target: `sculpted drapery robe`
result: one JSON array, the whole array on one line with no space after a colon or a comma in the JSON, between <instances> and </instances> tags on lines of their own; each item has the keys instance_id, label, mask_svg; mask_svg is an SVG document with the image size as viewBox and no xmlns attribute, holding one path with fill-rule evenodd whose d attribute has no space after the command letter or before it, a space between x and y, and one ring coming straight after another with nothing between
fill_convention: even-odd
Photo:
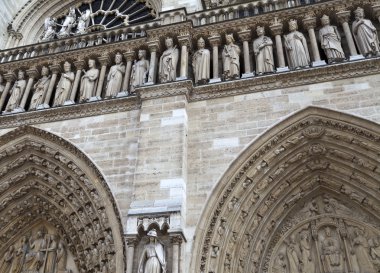
<instances>
[{"instance_id":1,"label":"sculpted drapery robe","mask_svg":"<svg viewBox=\"0 0 380 273\"><path fill-rule=\"evenodd\" d=\"M319 37L321 42L321 46L324 50L327 57L329 61L332 60L340 60L345 59L345 55L341 45L341 38L338 30L336 26L334 26L326 25L319 30Z\"/></svg>"},{"instance_id":2,"label":"sculpted drapery robe","mask_svg":"<svg viewBox=\"0 0 380 273\"><path fill-rule=\"evenodd\" d=\"M293 69L296 68L301 67L305 67L310 65L310 57L307 45L307 42L304 36L301 32L297 31L294 31L284 36L285 40L285 45L288 61L289 67Z\"/></svg>"},{"instance_id":3,"label":"sculpted drapery robe","mask_svg":"<svg viewBox=\"0 0 380 273\"><path fill-rule=\"evenodd\" d=\"M173 81L177 80L176 79L176 70L178 61L178 57L179 53L178 49L174 47L173 47L164 51L161 57L160 56L159 70L159 74L160 82L163 83Z\"/></svg>"},{"instance_id":4,"label":"sculpted drapery robe","mask_svg":"<svg viewBox=\"0 0 380 273\"><path fill-rule=\"evenodd\" d=\"M107 78L106 97L115 97L121 90L122 89L123 77L125 73L125 66L122 64L116 64L111 67L108 75Z\"/></svg>"},{"instance_id":5,"label":"sculpted drapery robe","mask_svg":"<svg viewBox=\"0 0 380 273\"><path fill-rule=\"evenodd\" d=\"M38 105L43 104L44 96L46 93L48 89L50 83L51 77L49 76L45 76L38 80L36 84L34 85L34 89L35 89L30 103L29 110L34 110L36 109Z\"/></svg>"},{"instance_id":6,"label":"sculpted drapery robe","mask_svg":"<svg viewBox=\"0 0 380 273\"><path fill-rule=\"evenodd\" d=\"M379 42L377 34L376 29L370 20L364 19L360 19L362 20L357 20L353 22L352 27L354 38L361 54L365 56L380 51L379 44Z\"/></svg>"},{"instance_id":7,"label":"sculpted drapery robe","mask_svg":"<svg viewBox=\"0 0 380 273\"><path fill-rule=\"evenodd\" d=\"M98 76L99 78L99 70L95 68L92 68L86 72L84 76L82 76L80 91L80 101L86 101L93 96L94 91L96 87Z\"/></svg>"},{"instance_id":8,"label":"sculpted drapery robe","mask_svg":"<svg viewBox=\"0 0 380 273\"><path fill-rule=\"evenodd\" d=\"M273 48L273 44L272 40L268 37L264 36L262 36L253 41L253 48L256 58L256 73L263 73L272 72L276 69L274 67ZM264 47L260 48L261 45L264 45Z\"/></svg>"},{"instance_id":9,"label":"sculpted drapery robe","mask_svg":"<svg viewBox=\"0 0 380 273\"><path fill-rule=\"evenodd\" d=\"M145 246L145 247L141 256L140 262L139 264L138 273L166 273L166 264L164 248L163 247L160 243L156 242L157 243L151 243Z\"/></svg>"},{"instance_id":10,"label":"sculpted drapery robe","mask_svg":"<svg viewBox=\"0 0 380 273\"><path fill-rule=\"evenodd\" d=\"M68 98L70 95L72 84L75 78L75 76L73 72L68 72L62 74L59 82L57 86L56 91L54 103L54 106L59 106L64 105L64 103Z\"/></svg>"},{"instance_id":11,"label":"sculpted drapery robe","mask_svg":"<svg viewBox=\"0 0 380 273\"><path fill-rule=\"evenodd\" d=\"M344 272L344 263L339 244L337 240L333 238L329 237L326 237L322 243L322 255L321 255L324 272L330 273L337 272Z\"/></svg>"},{"instance_id":12,"label":"sculpted drapery robe","mask_svg":"<svg viewBox=\"0 0 380 273\"><path fill-rule=\"evenodd\" d=\"M240 63L239 56L241 51L239 47L239 46L236 45L232 43L231 44L225 45L222 53L223 65L223 69L224 73L228 78L232 78L240 75Z\"/></svg>"},{"instance_id":13,"label":"sculpted drapery robe","mask_svg":"<svg viewBox=\"0 0 380 273\"><path fill-rule=\"evenodd\" d=\"M195 81L196 83L201 82L207 83L210 78L210 51L207 49L203 48L196 51L193 57L192 64L194 72Z\"/></svg>"},{"instance_id":14,"label":"sculpted drapery robe","mask_svg":"<svg viewBox=\"0 0 380 273\"><path fill-rule=\"evenodd\" d=\"M15 82L11 91L11 96L9 99L6 109L7 111L11 111L18 107L19 107L24 91L26 87L26 80L19 80Z\"/></svg>"},{"instance_id":15,"label":"sculpted drapery robe","mask_svg":"<svg viewBox=\"0 0 380 273\"><path fill-rule=\"evenodd\" d=\"M145 59L142 59L134 63L132 71L131 78L132 79L131 84L133 89L139 86L142 86L146 81L149 68L149 61Z\"/></svg>"}]
</instances>

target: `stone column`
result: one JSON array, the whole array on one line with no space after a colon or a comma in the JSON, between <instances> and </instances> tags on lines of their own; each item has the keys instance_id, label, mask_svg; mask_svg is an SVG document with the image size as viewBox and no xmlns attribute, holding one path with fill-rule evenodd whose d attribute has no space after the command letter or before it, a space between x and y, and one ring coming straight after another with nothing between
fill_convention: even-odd
<instances>
[{"instance_id":1,"label":"stone column","mask_svg":"<svg viewBox=\"0 0 380 273\"><path fill-rule=\"evenodd\" d=\"M276 19L278 18L275 18L274 22L270 27L272 33L275 37L276 49L276 51L278 62L277 72L284 72L289 71L289 69L286 65L285 62L283 46L282 42L282 38L281 36L283 32L283 24Z\"/></svg>"},{"instance_id":2,"label":"stone column","mask_svg":"<svg viewBox=\"0 0 380 273\"><path fill-rule=\"evenodd\" d=\"M180 246L182 242L182 237L178 235L171 238L171 239L173 250L172 270L172 273L177 273L181 272L179 270L180 252Z\"/></svg>"},{"instance_id":3,"label":"stone column","mask_svg":"<svg viewBox=\"0 0 380 273\"><path fill-rule=\"evenodd\" d=\"M74 82L72 87L70 96L68 100L66 101L65 101L64 105L70 105L75 104L75 100L77 95L78 90L80 81L81 80L82 70L84 69L85 65L85 63L83 59L80 59L74 62L74 64L77 70L76 71Z\"/></svg>"},{"instance_id":4,"label":"stone column","mask_svg":"<svg viewBox=\"0 0 380 273\"><path fill-rule=\"evenodd\" d=\"M132 62L134 61L135 57L135 53L136 52L128 50L130 51L126 52L123 54L126 60L127 60L126 71L124 78L122 89L122 91L116 96L119 97L128 96L129 92L130 84L130 79L132 67Z\"/></svg>"},{"instance_id":5,"label":"stone column","mask_svg":"<svg viewBox=\"0 0 380 273\"><path fill-rule=\"evenodd\" d=\"M188 79L188 71L189 57L188 50L190 46L190 36L188 35L178 36L178 40L181 47L181 52L180 71L180 77L176 79L179 80L183 80Z\"/></svg>"},{"instance_id":6,"label":"stone column","mask_svg":"<svg viewBox=\"0 0 380 273\"><path fill-rule=\"evenodd\" d=\"M135 238L128 238L126 239L127 245L127 256L126 263L127 261L126 268L126 273L132 273L133 271L133 265L134 251L137 244L137 239Z\"/></svg>"},{"instance_id":7,"label":"stone column","mask_svg":"<svg viewBox=\"0 0 380 273\"><path fill-rule=\"evenodd\" d=\"M212 47L213 61L213 77L214 78L210 79L210 83L221 82L221 78L219 76L219 54L218 49L221 43L221 36L218 34L212 35L214 36L209 37L209 41Z\"/></svg>"},{"instance_id":8,"label":"stone column","mask_svg":"<svg viewBox=\"0 0 380 273\"><path fill-rule=\"evenodd\" d=\"M156 83L157 70L158 64L158 60L157 53L158 53L160 49L159 42L158 40L153 40L155 41L148 41L148 47L151 55L150 60L150 64L148 78L148 82L144 85L152 85Z\"/></svg>"},{"instance_id":9,"label":"stone column","mask_svg":"<svg viewBox=\"0 0 380 273\"><path fill-rule=\"evenodd\" d=\"M249 29L245 29L238 32L238 33L240 40L244 41L243 42L243 46L244 62L244 73L242 74L242 78L244 78L253 77L254 75L251 69L250 57L249 52L249 42L252 38L251 36L251 32Z\"/></svg>"},{"instance_id":10,"label":"stone column","mask_svg":"<svg viewBox=\"0 0 380 273\"><path fill-rule=\"evenodd\" d=\"M364 59L364 56L358 54L349 25L349 21L351 17L351 12L349 11L341 11L336 13L337 17L339 21L342 25L348 45L350 53L350 61L355 60Z\"/></svg>"},{"instance_id":11,"label":"stone column","mask_svg":"<svg viewBox=\"0 0 380 273\"><path fill-rule=\"evenodd\" d=\"M29 77L25 91L23 95L23 97L20 104L20 110L22 111L26 111L25 106L31 90L35 79L39 76L39 73L37 69L35 68L33 68L28 70L27 69L26 73L28 76Z\"/></svg>"},{"instance_id":12,"label":"stone column","mask_svg":"<svg viewBox=\"0 0 380 273\"><path fill-rule=\"evenodd\" d=\"M5 101L11 88L11 83L15 81L17 77L16 76L13 71L4 75L4 79L6 80L6 85L3 92L1 97L0 100L0 111L2 112L5 105Z\"/></svg>"},{"instance_id":13,"label":"stone column","mask_svg":"<svg viewBox=\"0 0 380 273\"><path fill-rule=\"evenodd\" d=\"M52 72L52 75L50 83L48 87L48 90L46 95L45 93L44 103L38 106L37 105L37 110L42 109L50 108L50 105L49 105L52 95L54 89L58 74L59 73L61 72L61 68L59 64L55 64L49 67Z\"/></svg>"},{"instance_id":14,"label":"stone column","mask_svg":"<svg viewBox=\"0 0 380 273\"><path fill-rule=\"evenodd\" d=\"M305 17L307 18L303 19L303 23L304 27L308 30L309 37L311 44L311 49L313 57L313 61L312 65L313 67L326 65L326 62L323 60L321 60L317 41L315 33L316 22L316 18L314 17Z\"/></svg>"},{"instance_id":15,"label":"stone column","mask_svg":"<svg viewBox=\"0 0 380 273\"><path fill-rule=\"evenodd\" d=\"M90 101L102 100L101 96L103 89L104 82L107 68L110 62L110 58L109 57L107 53L107 55L103 55L100 57L98 59L101 65L100 75L99 76L97 89L95 98L90 98Z\"/></svg>"}]
</instances>

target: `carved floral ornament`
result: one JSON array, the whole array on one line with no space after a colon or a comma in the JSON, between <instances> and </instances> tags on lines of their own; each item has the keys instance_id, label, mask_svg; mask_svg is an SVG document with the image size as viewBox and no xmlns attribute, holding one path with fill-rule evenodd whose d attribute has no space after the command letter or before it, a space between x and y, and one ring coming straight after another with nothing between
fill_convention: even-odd
<instances>
[{"instance_id":1,"label":"carved floral ornament","mask_svg":"<svg viewBox=\"0 0 380 273\"><path fill-rule=\"evenodd\" d=\"M45 271L54 266L63 272L93 272L97 269L106 268L111 272L124 272L124 256L121 223L111 194L102 176L93 164L76 148L61 138L36 128L26 126L10 132L0 137L0 246L0 253L1 257L9 256L10 249L21 249L12 256L9 266L17 266L26 270L40 270ZM47 253L44 249L51 247L54 253L64 253L66 262L49 262L51 252ZM7 268L5 259L1 259L0 268Z\"/></svg>"},{"instance_id":2,"label":"carved floral ornament","mask_svg":"<svg viewBox=\"0 0 380 273\"><path fill-rule=\"evenodd\" d=\"M200 233L194 247L195 259L194 272L267 272L272 273L283 272L352 272L378 272L380 264L379 254L380 222L379 182L378 156L380 149L380 130L378 125L349 116L342 115L332 111L315 108L310 108L299 113L278 125L248 148L237 160L212 193L215 201L207 205L198 229Z\"/></svg>"}]
</instances>

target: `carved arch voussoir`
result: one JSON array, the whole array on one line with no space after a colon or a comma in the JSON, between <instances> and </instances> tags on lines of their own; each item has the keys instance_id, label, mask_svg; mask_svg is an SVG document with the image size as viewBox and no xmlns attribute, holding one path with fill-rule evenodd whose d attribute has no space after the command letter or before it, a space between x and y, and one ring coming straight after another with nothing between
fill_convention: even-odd
<instances>
[{"instance_id":1,"label":"carved arch voussoir","mask_svg":"<svg viewBox=\"0 0 380 273\"><path fill-rule=\"evenodd\" d=\"M346 229L349 238L355 235L354 229L371 230L368 236L380 236L380 200L379 196L380 186L380 168L377 163L380 152L380 126L369 121L334 111L315 107L309 107L293 115L276 125L255 141L236 159L214 189L206 206L198 226L194 247L193 272L212 273L227 272L231 273L266 272L275 273L273 255L280 255L277 261L280 265L286 244L292 244L288 234L299 232L296 226L309 217L308 224L309 236L304 231L293 236L299 240L314 236L322 241L326 236L323 230L312 231L311 227L337 226L335 234L343 234ZM313 206L319 209L313 213ZM315 217L312 222L310 216Z\"/></svg>"},{"instance_id":2,"label":"carved arch voussoir","mask_svg":"<svg viewBox=\"0 0 380 273\"><path fill-rule=\"evenodd\" d=\"M52 232L62 238L69 251L73 254L77 268L86 272L94 272L103 266L108 266L110 272L124 273L125 256L121 222L117 207L112 194L102 174L92 161L82 152L72 144L58 136L34 127L23 126L0 137L0 255L5 253L11 246L17 244L21 234L29 234L32 228L39 225L47 225Z\"/></svg>"}]
</instances>

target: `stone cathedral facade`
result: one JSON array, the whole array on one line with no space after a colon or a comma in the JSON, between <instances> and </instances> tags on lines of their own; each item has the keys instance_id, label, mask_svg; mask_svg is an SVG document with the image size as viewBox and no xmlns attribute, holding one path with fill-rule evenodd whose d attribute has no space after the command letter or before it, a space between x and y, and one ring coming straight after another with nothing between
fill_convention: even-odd
<instances>
[{"instance_id":1,"label":"stone cathedral facade","mask_svg":"<svg viewBox=\"0 0 380 273\"><path fill-rule=\"evenodd\" d=\"M380 268L380 2L375 0L187 0L17 0L1 2L0 39L0 273L379 273Z\"/></svg>"}]
</instances>

